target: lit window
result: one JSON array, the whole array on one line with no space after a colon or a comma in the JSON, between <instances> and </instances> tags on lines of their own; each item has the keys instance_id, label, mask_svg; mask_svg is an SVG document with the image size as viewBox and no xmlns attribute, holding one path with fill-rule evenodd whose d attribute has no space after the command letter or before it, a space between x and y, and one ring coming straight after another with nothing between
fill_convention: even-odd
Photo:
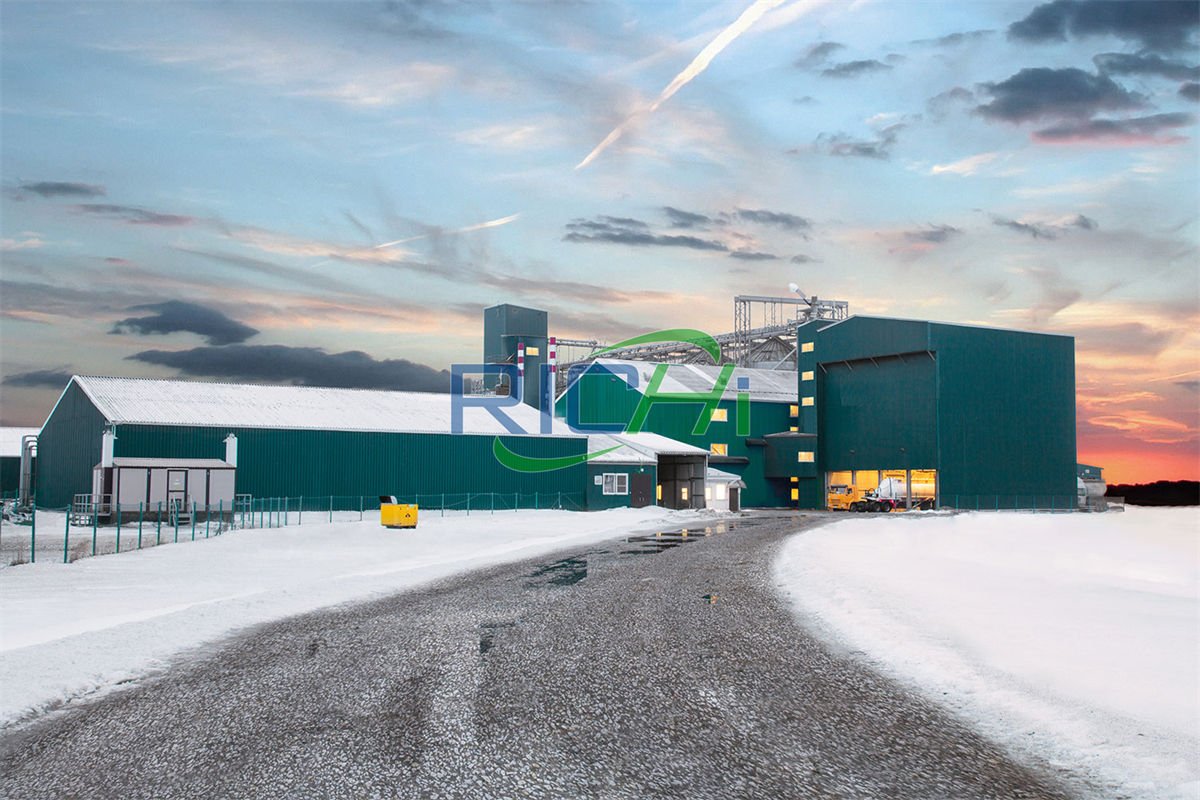
<instances>
[{"instance_id":1,"label":"lit window","mask_svg":"<svg viewBox=\"0 0 1200 800\"><path fill-rule=\"evenodd\" d=\"M789 429L790 432L798 432L798 426L791 426Z\"/></svg>"},{"instance_id":2,"label":"lit window","mask_svg":"<svg viewBox=\"0 0 1200 800\"><path fill-rule=\"evenodd\" d=\"M540 348L533 346L526 346L525 352L527 356L540 356Z\"/></svg>"},{"instance_id":3,"label":"lit window","mask_svg":"<svg viewBox=\"0 0 1200 800\"><path fill-rule=\"evenodd\" d=\"M723 408L713 409L711 421L716 422L724 422L728 421L728 410Z\"/></svg>"},{"instance_id":4,"label":"lit window","mask_svg":"<svg viewBox=\"0 0 1200 800\"><path fill-rule=\"evenodd\" d=\"M798 454L798 462L803 463L810 463L814 462L814 453L809 451L800 451Z\"/></svg>"},{"instance_id":5,"label":"lit window","mask_svg":"<svg viewBox=\"0 0 1200 800\"><path fill-rule=\"evenodd\" d=\"M681 500L686 501L689 495L687 487L681 487L680 494Z\"/></svg>"},{"instance_id":6,"label":"lit window","mask_svg":"<svg viewBox=\"0 0 1200 800\"><path fill-rule=\"evenodd\" d=\"M725 500L727 496L727 488L726 484L722 483L718 483L716 486L716 498L719 500Z\"/></svg>"},{"instance_id":7,"label":"lit window","mask_svg":"<svg viewBox=\"0 0 1200 800\"><path fill-rule=\"evenodd\" d=\"M656 500L661 502L663 493L662 490L662 485L658 484L656 487Z\"/></svg>"},{"instance_id":8,"label":"lit window","mask_svg":"<svg viewBox=\"0 0 1200 800\"><path fill-rule=\"evenodd\" d=\"M794 501L798 501L799 497L799 492L798 488L793 488L791 491L791 499Z\"/></svg>"},{"instance_id":9,"label":"lit window","mask_svg":"<svg viewBox=\"0 0 1200 800\"><path fill-rule=\"evenodd\" d=\"M723 443L712 443L710 446L710 452L712 455L723 456L728 456L728 445Z\"/></svg>"},{"instance_id":10,"label":"lit window","mask_svg":"<svg viewBox=\"0 0 1200 800\"><path fill-rule=\"evenodd\" d=\"M629 494L628 485L628 474L624 473L604 473L603 478L603 495L625 495Z\"/></svg>"},{"instance_id":11,"label":"lit window","mask_svg":"<svg viewBox=\"0 0 1200 800\"><path fill-rule=\"evenodd\" d=\"M705 497L706 501L712 501L712 491L711 487L706 486L705 491Z\"/></svg>"},{"instance_id":12,"label":"lit window","mask_svg":"<svg viewBox=\"0 0 1200 800\"><path fill-rule=\"evenodd\" d=\"M790 478L790 482L793 483L798 483L799 478L796 476L791 476Z\"/></svg>"},{"instance_id":13,"label":"lit window","mask_svg":"<svg viewBox=\"0 0 1200 800\"><path fill-rule=\"evenodd\" d=\"M792 419L798 417L799 406L794 404L789 406L789 415Z\"/></svg>"},{"instance_id":14,"label":"lit window","mask_svg":"<svg viewBox=\"0 0 1200 800\"><path fill-rule=\"evenodd\" d=\"M810 396L802 397L802 406L808 407L813 406L815 402L814 397Z\"/></svg>"},{"instance_id":15,"label":"lit window","mask_svg":"<svg viewBox=\"0 0 1200 800\"><path fill-rule=\"evenodd\" d=\"M814 371L803 371L801 374L801 381L810 381L814 380Z\"/></svg>"},{"instance_id":16,"label":"lit window","mask_svg":"<svg viewBox=\"0 0 1200 800\"><path fill-rule=\"evenodd\" d=\"M813 352L814 350L814 342L803 342L801 346L800 352L804 353Z\"/></svg>"}]
</instances>

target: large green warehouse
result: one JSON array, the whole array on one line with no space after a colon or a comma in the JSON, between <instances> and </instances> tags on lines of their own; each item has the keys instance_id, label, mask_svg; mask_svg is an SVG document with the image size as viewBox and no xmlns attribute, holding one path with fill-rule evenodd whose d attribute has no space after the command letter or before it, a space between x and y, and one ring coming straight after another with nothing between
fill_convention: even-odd
<instances>
[{"instance_id":1,"label":"large green warehouse","mask_svg":"<svg viewBox=\"0 0 1200 800\"><path fill-rule=\"evenodd\" d=\"M800 453L797 499L801 508L825 507L830 486L847 487L860 494L891 478L934 500L939 506L961 508L1071 508L1075 505L1076 465L1074 339L1066 336L921 321L855 316L838 322L812 321L798 326L798 384L800 400L799 431L811 435L811 453Z\"/></svg>"}]
</instances>

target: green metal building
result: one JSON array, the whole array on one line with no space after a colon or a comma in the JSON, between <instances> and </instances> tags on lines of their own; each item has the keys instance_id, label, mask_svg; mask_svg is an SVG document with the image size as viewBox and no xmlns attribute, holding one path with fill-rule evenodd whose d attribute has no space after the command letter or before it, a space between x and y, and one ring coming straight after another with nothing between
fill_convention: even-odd
<instances>
[{"instance_id":1,"label":"green metal building","mask_svg":"<svg viewBox=\"0 0 1200 800\"><path fill-rule=\"evenodd\" d=\"M797 432L795 376L789 369L784 371L736 368L733 372L708 428L698 433L693 429L704 405L701 401L653 404L642 429L708 452L708 464L740 477L745 484L740 500L743 507L785 507L793 505L792 496L795 454L810 437ZM584 426L611 425L621 428L630 422L652 378L657 363L598 359L572 378L571 383L556 401L556 415L570 419L571 404L577 404L576 420ZM674 395L712 391L722 368L709 365L669 365L660 390ZM748 394L747 421L739 422L738 393ZM636 388L631 383L630 370L637 372Z\"/></svg>"},{"instance_id":2,"label":"green metal building","mask_svg":"<svg viewBox=\"0 0 1200 800\"><path fill-rule=\"evenodd\" d=\"M831 484L850 485L861 492L890 476L930 494L939 506L962 508L1071 508L1076 500L1076 464L1074 339L1066 336L930 322L856 316L838 322L812 321L798 326L798 390L800 398L799 430L811 437L807 450L798 455L797 503L804 508L824 508Z\"/></svg>"}]
</instances>

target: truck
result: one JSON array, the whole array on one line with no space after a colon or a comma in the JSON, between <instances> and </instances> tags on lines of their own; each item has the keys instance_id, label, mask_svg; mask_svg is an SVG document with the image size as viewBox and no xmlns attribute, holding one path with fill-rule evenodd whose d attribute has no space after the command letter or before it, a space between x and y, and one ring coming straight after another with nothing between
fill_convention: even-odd
<instances>
[{"instance_id":1,"label":"truck","mask_svg":"<svg viewBox=\"0 0 1200 800\"><path fill-rule=\"evenodd\" d=\"M909 487L903 479L895 478L883 478L876 488L865 493L861 499L850 503L848 510L858 512L888 512L907 509ZM912 509L929 510L936 506L936 488L933 483L921 481L913 481L911 503Z\"/></svg>"},{"instance_id":2,"label":"truck","mask_svg":"<svg viewBox=\"0 0 1200 800\"><path fill-rule=\"evenodd\" d=\"M830 484L827 495L827 505L829 510L844 511L855 510L851 507L861 499L862 493L856 486L843 484Z\"/></svg>"}]
</instances>

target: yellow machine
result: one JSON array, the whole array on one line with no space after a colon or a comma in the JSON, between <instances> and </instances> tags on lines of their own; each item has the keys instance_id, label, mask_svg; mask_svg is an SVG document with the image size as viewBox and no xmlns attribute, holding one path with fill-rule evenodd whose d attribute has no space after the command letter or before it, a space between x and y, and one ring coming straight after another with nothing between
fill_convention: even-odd
<instances>
[{"instance_id":1,"label":"yellow machine","mask_svg":"<svg viewBox=\"0 0 1200 800\"><path fill-rule=\"evenodd\" d=\"M382 525L389 528L417 528L418 516L418 506L414 504L382 503L380 507Z\"/></svg>"},{"instance_id":2,"label":"yellow machine","mask_svg":"<svg viewBox=\"0 0 1200 800\"><path fill-rule=\"evenodd\" d=\"M846 511L850 510L851 503L858 501L861 497L861 491L855 486L840 484L834 484L829 487L827 498L828 510L839 510Z\"/></svg>"}]
</instances>

